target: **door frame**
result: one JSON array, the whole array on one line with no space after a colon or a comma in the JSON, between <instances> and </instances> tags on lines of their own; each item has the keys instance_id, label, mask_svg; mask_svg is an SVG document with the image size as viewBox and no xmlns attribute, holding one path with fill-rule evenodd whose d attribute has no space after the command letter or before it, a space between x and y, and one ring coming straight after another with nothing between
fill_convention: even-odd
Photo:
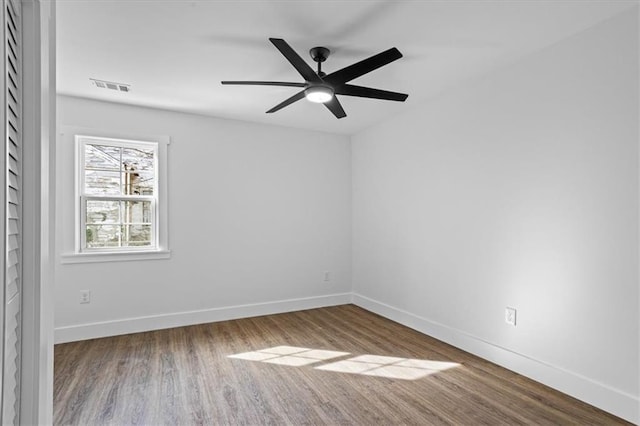
<instances>
[{"instance_id":1,"label":"door frame","mask_svg":"<svg viewBox=\"0 0 640 426\"><path fill-rule=\"evenodd\" d=\"M54 335L53 320L55 241L55 151L56 127L55 0L21 0L23 21L23 155L23 244L22 365L20 413L21 424L53 424L53 349Z\"/></svg>"}]
</instances>

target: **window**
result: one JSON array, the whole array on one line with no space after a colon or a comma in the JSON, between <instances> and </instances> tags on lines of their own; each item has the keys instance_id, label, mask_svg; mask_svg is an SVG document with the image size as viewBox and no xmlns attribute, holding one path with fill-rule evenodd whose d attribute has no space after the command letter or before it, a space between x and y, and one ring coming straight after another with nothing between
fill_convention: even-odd
<instances>
[{"instance_id":1,"label":"window","mask_svg":"<svg viewBox=\"0 0 640 426\"><path fill-rule=\"evenodd\" d=\"M60 125L57 146L58 165L61 175L57 187L56 197L60 203L61 213L56 219L59 230L56 244L61 264L105 262L112 262L167 259L171 257L169 245L168 184L168 158L171 141L168 135L120 132L116 130Z\"/></svg>"},{"instance_id":2,"label":"window","mask_svg":"<svg viewBox=\"0 0 640 426\"><path fill-rule=\"evenodd\" d=\"M78 172L77 187L78 212L77 237L78 252L83 253L152 251L159 250L159 222L158 211L159 177L158 143L76 135Z\"/></svg>"}]
</instances>

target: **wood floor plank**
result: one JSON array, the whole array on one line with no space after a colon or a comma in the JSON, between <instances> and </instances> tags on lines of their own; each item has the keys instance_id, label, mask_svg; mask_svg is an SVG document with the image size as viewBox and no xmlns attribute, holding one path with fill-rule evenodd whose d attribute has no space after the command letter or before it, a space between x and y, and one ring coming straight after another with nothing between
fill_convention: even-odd
<instances>
[{"instance_id":1,"label":"wood floor plank","mask_svg":"<svg viewBox=\"0 0 640 426\"><path fill-rule=\"evenodd\" d=\"M333 307L192 326L56 345L55 349L54 424L61 425L370 425L376 424L431 425L623 425L629 423L494 364L352 305ZM424 369L436 362L448 362L460 365L440 371ZM394 375L426 374L411 380Z\"/></svg>"}]
</instances>

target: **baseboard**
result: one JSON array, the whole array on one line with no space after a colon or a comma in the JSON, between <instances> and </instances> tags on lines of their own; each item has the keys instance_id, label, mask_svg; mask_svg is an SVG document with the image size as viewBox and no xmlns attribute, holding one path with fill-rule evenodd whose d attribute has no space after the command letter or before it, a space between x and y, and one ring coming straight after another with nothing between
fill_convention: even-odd
<instances>
[{"instance_id":1,"label":"baseboard","mask_svg":"<svg viewBox=\"0 0 640 426\"><path fill-rule=\"evenodd\" d=\"M352 298L352 303L365 309L452 345L546 385L631 422L640 423L640 402L639 398L562 368L551 365L486 341L457 329L444 325L355 293Z\"/></svg>"},{"instance_id":2,"label":"baseboard","mask_svg":"<svg viewBox=\"0 0 640 426\"><path fill-rule=\"evenodd\" d=\"M132 318L62 327L55 328L55 343L62 343L155 330L206 323L244 318L331 306L346 304L351 302L351 293L343 293L330 295L284 300L262 303L250 304L183 312Z\"/></svg>"}]
</instances>

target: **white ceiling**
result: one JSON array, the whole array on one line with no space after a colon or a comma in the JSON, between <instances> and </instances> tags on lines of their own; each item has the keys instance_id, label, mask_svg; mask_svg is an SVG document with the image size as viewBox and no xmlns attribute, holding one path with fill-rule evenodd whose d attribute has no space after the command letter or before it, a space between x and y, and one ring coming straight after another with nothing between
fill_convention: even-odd
<instances>
[{"instance_id":1,"label":"white ceiling","mask_svg":"<svg viewBox=\"0 0 640 426\"><path fill-rule=\"evenodd\" d=\"M352 134L388 117L399 113L475 76L509 63L524 55L568 37L634 5L637 1L381 1L139 1L57 0L57 88L61 94L265 123L348 134ZM339 96L348 117L337 120L325 107L302 100L272 115L264 112L300 90L295 88L255 86L221 86L220 80L269 80L303 82L302 78L268 40L269 37L283 38L313 67L307 50L318 45L330 47L332 54L322 68L328 73L395 46L405 55L401 59L355 80L354 84L407 93L410 98L404 103ZM94 87L89 78L132 84L131 93L121 93Z\"/></svg>"}]
</instances>

